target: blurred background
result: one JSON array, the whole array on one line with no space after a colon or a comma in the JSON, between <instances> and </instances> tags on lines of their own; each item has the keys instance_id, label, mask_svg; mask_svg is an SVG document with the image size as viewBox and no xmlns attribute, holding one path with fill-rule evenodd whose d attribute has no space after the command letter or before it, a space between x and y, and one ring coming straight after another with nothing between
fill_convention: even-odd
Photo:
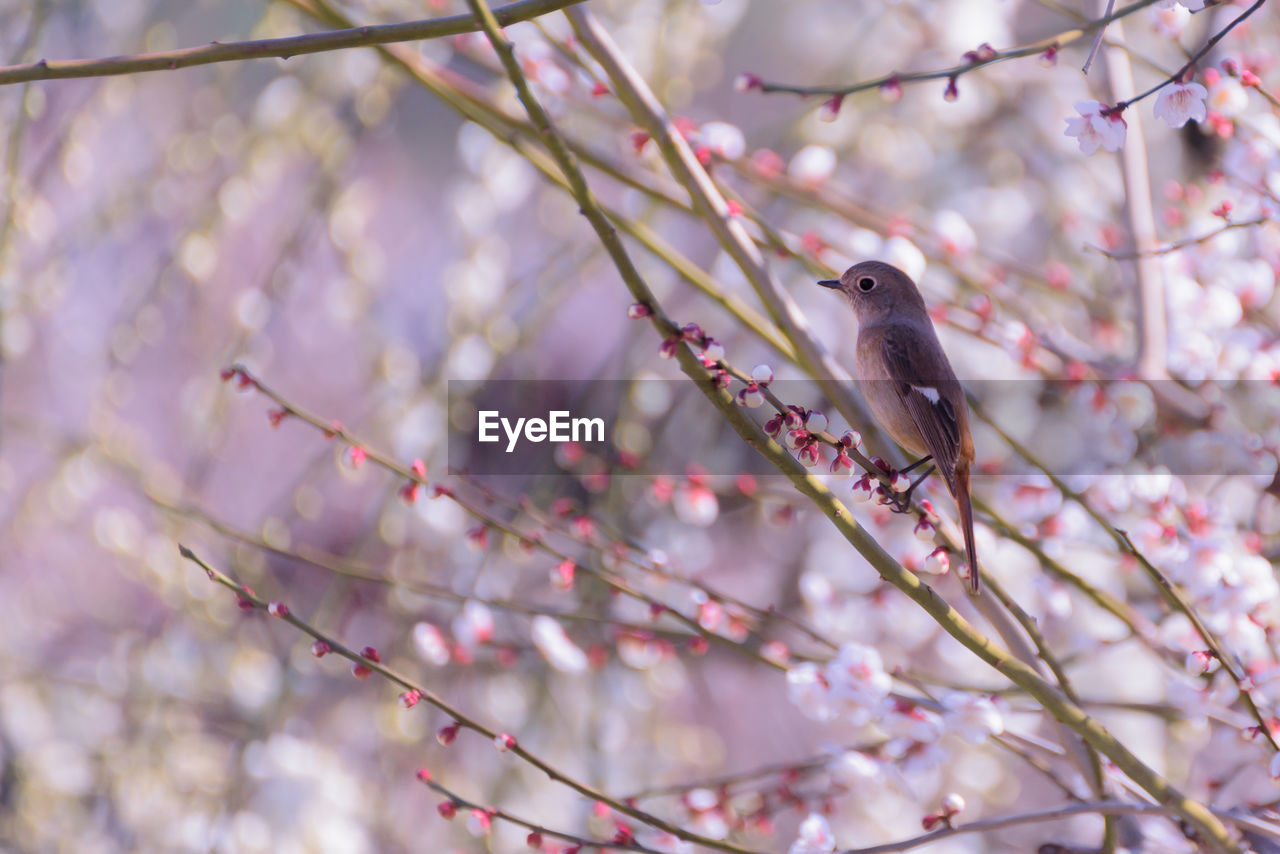
<instances>
[{"instance_id":1,"label":"blurred background","mask_svg":"<svg viewBox=\"0 0 1280 854\"><path fill-rule=\"evenodd\" d=\"M703 834L762 851L786 850L807 812L826 813L843 847L911 837L949 791L964 795L969 819L1061 803L1061 782L992 742L878 722L814 721L789 697L786 670L852 641L876 647L899 692L993 696L1003 731L1052 740L1043 715L887 585L781 477L736 477L723 462L742 442L666 358L570 195L535 168L523 112L483 35L403 44L0 89L0 826L8 851L519 851L527 831L499 821L483 836L437 815L439 797L414 779L421 766L456 794L587 838L612 838L615 816L465 730L447 747L434 734L452 719L424 703L406 710L383 679L353 680L349 662L312 656L308 636L238 602L178 554L178 542L348 647L376 646L385 662L578 779ZM1101 12L1078 2L591 1L587 4L675 117L822 343L851 366L854 321L814 280L871 256L894 262L919 280L962 378L1077 383L1098 435L1083 449L1121 467L1146 443L1197 435L1250 453L1252 476L1182 478L1164 469L1071 482L1190 591L1254 675L1264 706L1273 668L1275 413L1217 419L1202 382L1273 384L1280 367L1274 284L1280 258L1276 8L1268 3L1200 62L1211 114L1178 130L1152 116L1152 98L1127 110L1127 152L1086 155L1063 128L1081 100L1114 103L1161 81L1247 6L1148 4L1112 27L1088 78L1079 72L1092 37L960 75L954 100L944 79L869 88L839 103L757 91L750 76L796 85L841 84L962 65L964 52L1049 41ZM1239 736L1251 723L1221 679L1180 666L1198 640L1061 484L1030 476L982 479L981 553L1063 656L1098 716L1145 760L1195 796L1225 807L1275 800L1266 749ZM588 165L587 176L667 314L714 337L742 372L762 363L788 384L787 403L819 405L750 288L557 12L507 29L533 87ZM467 12L457 0L364 3L0 0L0 38L7 63L139 53ZM478 480L449 473L450 407L493 380L613 380L624 400L607 455L569 448L549 471ZM450 488L512 529L537 532L583 567L569 584L560 560L425 488L405 498L405 482L223 371L237 363L290 405L341 424L367 448ZM1046 842L1096 844L1102 821L1089 816L939 842L928 851L1026 851ZM863 505L856 514L907 568L922 568L930 551L905 519ZM1146 641L1043 565L1047 556L1134 609L1154 628ZM1144 851L1193 850L1172 821L1148 819ZM1142 355L1177 381L1167 396L1131 382ZM995 467L1015 452L983 424L979 461ZM693 850L653 832L640 840L659 850ZM938 589L961 601L954 573ZM891 450L860 424L874 453Z\"/></svg>"}]
</instances>

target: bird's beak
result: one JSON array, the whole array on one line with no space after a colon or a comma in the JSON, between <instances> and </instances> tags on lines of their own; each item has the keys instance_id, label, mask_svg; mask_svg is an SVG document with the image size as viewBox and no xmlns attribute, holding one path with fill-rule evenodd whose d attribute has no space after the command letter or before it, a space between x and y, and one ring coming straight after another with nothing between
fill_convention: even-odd
<instances>
[{"instance_id":1,"label":"bird's beak","mask_svg":"<svg viewBox=\"0 0 1280 854\"><path fill-rule=\"evenodd\" d=\"M840 280L821 280L816 283L821 286L832 289L840 289L841 285Z\"/></svg>"}]
</instances>

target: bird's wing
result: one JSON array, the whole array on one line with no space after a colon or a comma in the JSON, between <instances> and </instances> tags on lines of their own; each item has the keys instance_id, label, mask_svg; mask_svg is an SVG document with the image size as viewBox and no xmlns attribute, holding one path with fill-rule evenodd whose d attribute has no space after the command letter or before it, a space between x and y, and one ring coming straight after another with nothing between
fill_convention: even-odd
<instances>
[{"instance_id":1,"label":"bird's wing","mask_svg":"<svg viewBox=\"0 0 1280 854\"><path fill-rule=\"evenodd\" d=\"M926 447L947 482L951 487L961 444L961 430L958 413L951 398L958 386L957 381L950 377L949 366L932 364L924 348L909 346L909 331L889 330L881 339L882 354L890 375L892 388L906 408L915 424Z\"/></svg>"}]
</instances>

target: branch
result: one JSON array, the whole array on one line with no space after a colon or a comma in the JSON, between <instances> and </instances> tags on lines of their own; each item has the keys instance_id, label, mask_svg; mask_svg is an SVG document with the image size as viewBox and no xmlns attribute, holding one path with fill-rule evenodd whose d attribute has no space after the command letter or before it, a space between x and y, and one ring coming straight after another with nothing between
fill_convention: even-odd
<instances>
[{"instance_id":1,"label":"branch","mask_svg":"<svg viewBox=\"0 0 1280 854\"><path fill-rule=\"evenodd\" d=\"M1099 49L1102 43L1105 32L1105 27L1099 29L1085 62L1082 67L1082 73L1087 75ZM1110 16L1113 12L1115 0L1107 0L1106 6L1104 12L1104 17Z\"/></svg>"},{"instance_id":2,"label":"branch","mask_svg":"<svg viewBox=\"0 0 1280 854\"><path fill-rule=\"evenodd\" d=\"M767 266L760 251L739 220L732 215L725 199L682 135L677 130L648 85L624 59L611 38L583 8L569 8L567 12L577 38L608 75L616 95L636 123L656 142L672 175L690 194L696 214L707 224L721 246L740 269L776 325L795 349L798 364L814 379L850 425L866 425L871 423L850 391L849 375L814 338L807 322L795 302Z\"/></svg>"},{"instance_id":3,"label":"branch","mask_svg":"<svg viewBox=\"0 0 1280 854\"><path fill-rule=\"evenodd\" d=\"M664 852L634 842L604 841L595 840L552 829L515 815L499 808L484 806L463 798L441 784L433 780L424 768L418 771L418 779L431 789L445 796L453 807L483 812L492 819L497 819L528 830L540 837L552 837L573 843L578 848L588 847L611 851L634 851L643 854L664 854Z\"/></svg>"},{"instance_id":4,"label":"branch","mask_svg":"<svg viewBox=\"0 0 1280 854\"><path fill-rule=\"evenodd\" d=\"M1172 75L1153 87L1127 100L1118 103L1113 107L1113 112L1119 112L1131 105L1142 100L1169 85L1181 79L1185 73L1189 71L1206 55L1212 50L1214 46L1233 29L1257 11L1268 0L1257 0L1251 6L1234 19L1226 26L1207 40L1200 50L1191 56L1189 60Z\"/></svg>"},{"instance_id":5,"label":"branch","mask_svg":"<svg viewBox=\"0 0 1280 854\"><path fill-rule=\"evenodd\" d=\"M1252 227L1266 224L1270 221L1266 216L1261 216L1247 220L1229 222L1216 229L1200 235L1186 238L1144 251L1146 252L1117 253L1089 243L1085 243L1085 248L1113 260L1132 260L1139 257L1164 255L1209 241L1225 232L1235 229Z\"/></svg>"},{"instance_id":6,"label":"branch","mask_svg":"<svg viewBox=\"0 0 1280 854\"><path fill-rule=\"evenodd\" d=\"M112 76L173 69L223 62L263 58L286 59L298 55L452 36L476 31L478 27L473 17L466 14L391 24L365 26L290 37L227 43L213 42L207 45L160 52L93 59L51 60L42 59L33 63L0 67L0 85L42 80ZM559 10L582 0L519 0L495 10L494 14L501 25L508 25Z\"/></svg>"},{"instance_id":7,"label":"branch","mask_svg":"<svg viewBox=\"0 0 1280 854\"><path fill-rule=\"evenodd\" d=\"M573 558L566 552L553 546L540 537L520 530L459 495L453 489L437 485L433 490L439 495L447 498L468 514L488 527L511 536L520 543L543 552L558 562L569 561L579 570L589 574L617 592L653 608L660 608L673 619L708 641L739 650L754 660L776 669L786 669L783 665L765 657L745 644L719 633L704 628L699 621L631 585L625 577L601 567L595 567ZM327 421L299 407L265 384L242 366L237 365L226 372L227 377L238 377L238 384L245 389L252 388L275 402L280 408L274 418L294 417L320 431L328 438L339 441L358 451L362 458L399 477L409 486L431 488L424 475L360 441L337 422ZM692 581L683 580L685 584L714 594Z\"/></svg>"},{"instance_id":8,"label":"branch","mask_svg":"<svg viewBox=\"0 0 1280 854\"><path fill-rule=\"evenodd\" d=\"M200 567L209 579L232 591L252 608L266 612L326 645L330 651L381 676L408 692L415 692L413 702L423 701L445 713L461 726L491 740L511 737L489 728L451 705L424 685L416 683L371 657L357 652L295 616L279 602L270 602L209 564L184 545L179 544L179 551L182 557ZM564 773L529 751L513 739L504 744L503 749L587 798L604 803L614 810L689 842L736 854L756 854L750 850L724 841L711 839L689 831L627 804Z\"/></svg>"},{"instance_id":9,"label":"branch","mask_svg":"<svg viewBox=\"0 0 1280 854\"><path fill-rule=\"evenodd\" d=\"M1130 555L1134 557L1152 579L1172 609L1185 615L1209 650L1231 677L1240 697L1246 705L1258 726L1259 734L1266 737L1273 750L1280 751L1280 741L1272 730L1247 687L1249 683L1247 674L1241 671L1235 657L1229 656L1226 649L1177 587L1141 552L1137 549L1127 531L1118 530Z\"/></svg>"},{"instance_id":10,"label":"branch","mask_svg":"<svg viewBox=\"0 0 1280 854\"><path fill-rule=\"evenodd\" d=\"M1115 815L1157 815L1175 817L1177 813L1160 805L1108 801L1082 804L1069 804L1020 814L973 821L963 825L950 827L897 842L863 848L843 850L840 854L886 854L908 850L948 838L964 834L991 831L1020 825L1068 819L1074 816L1092 814ZM1271 838L1276 838L1276 829L1261 820L1221 810L1210 810L1213 814L1238 826L1259 832Z\"/></svg>"},{"instance_id":11,"label":"branch","mask_svg":"<svg viewBox=\"0 0 1280 854\"><path fill-rule=\"evenodd\" d=\"M1167 378L1168 333L1166 311L1164 270L1148 253L1157 243L1155 216L1152 203L1146 146L1140 116L1134 115L1128 125L1128 138L1119 155L1124 188L1123 206L1136 255L1134 266L1137 305L1136 320L1138 338L1135 369L1138 377L1155 380ZM1121 94L1134 92L1134 78L1128 56L1123 50L1109 50L1105 57L1111 91L1118 102ZM1123 44L1124 35L1122 25L1116 25L1113 38Z\"/></svg>"},{"instance_id":12,"label":"branch","mask_svg":"<svg viewBox=\"0 0 1280 854\"><path fill-rule=\"evenodd\" d=\"M997 51L983 57L978 57L956 66L924 72L900 73L895 72L869 80L850 85L803 86L761 81L749 87L766 93L779 92L806 95L842 96L890 85L941 79L955 79L964 74L995 63L1057 50L1093 31L1104 27L1113 21L1130 15L1153 4L1157 0L1141 0L1090 23L1020 47Z\"/></svg>"}]
</instances>

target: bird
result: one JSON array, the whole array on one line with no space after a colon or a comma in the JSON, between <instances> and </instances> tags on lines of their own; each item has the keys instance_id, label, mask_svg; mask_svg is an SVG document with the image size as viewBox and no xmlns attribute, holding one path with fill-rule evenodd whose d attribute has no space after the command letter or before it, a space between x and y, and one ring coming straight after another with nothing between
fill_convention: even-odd
<instances>
[{"instance_id":1,"label":"bird","mask_svg":"<svg viewBox=\"0 0 1280 854\"><path fill-rule=\"evenodd\" d=\"M854 264L839 279L818 281L818 285L841 292L848 300L858 321L856 364L860 387L875 419L901 447L921 458L902 471L908 471L931 460L934 465L909 487L903 507L909 506L909 493L937 468L956 504L964 539L971 591L976 594L980 586L970 488L970 474L975 457L965 393L940 343L918 287L906 273L890 264L872 260Z\"/></svg>"}]
</instances>

